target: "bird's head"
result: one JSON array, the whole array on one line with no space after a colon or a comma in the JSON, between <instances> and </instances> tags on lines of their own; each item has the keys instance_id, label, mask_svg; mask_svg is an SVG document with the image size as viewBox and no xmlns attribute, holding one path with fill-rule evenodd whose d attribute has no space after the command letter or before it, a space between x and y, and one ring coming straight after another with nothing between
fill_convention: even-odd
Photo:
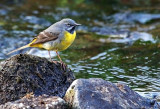
<instances>
[{"instance_id":1,"label":"bird's head","mask_svg":"<svg viewBox=\"0 0 160 109\"><path fill-rule=\"evenodd\" d=\"M74 32L76 27L82 25L77 23L73 20L68 18L64 19L63 18L60 22L63 26L65 30L71 33L72 35Z\"/></svg>"}]
</instances>

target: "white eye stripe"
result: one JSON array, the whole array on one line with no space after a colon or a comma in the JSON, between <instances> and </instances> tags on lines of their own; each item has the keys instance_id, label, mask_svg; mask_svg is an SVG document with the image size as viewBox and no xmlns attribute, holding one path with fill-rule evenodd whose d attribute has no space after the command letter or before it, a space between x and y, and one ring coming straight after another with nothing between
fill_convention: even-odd
<instances>
[{"instance_id":1,"label":"white eye stripe","mask_svg":"<svg viewBox=\"0 0 160 109\"><path fill-rule=\"evenodd\" d=\"M68 28L68 30L72 30L73 27L72 26Z\"/></svg>"},{"instance_id":2,"label":"white eye stripe","mask_svg":"<svg viewBox=\"0 0 160 109\"><path fill-rule=\"evenodd\" d=\"M74 26L74 25L69 24L65 24L69 27Z\"/></svg>"}]
</instances>

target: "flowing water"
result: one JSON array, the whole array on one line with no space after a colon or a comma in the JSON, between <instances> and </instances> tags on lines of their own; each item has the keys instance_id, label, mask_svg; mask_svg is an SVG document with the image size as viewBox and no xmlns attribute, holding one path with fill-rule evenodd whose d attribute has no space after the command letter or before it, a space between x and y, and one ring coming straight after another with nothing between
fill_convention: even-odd
<instances>
[{"instance_id":1,"label":"flowing water","mask_svg":"<svg viewBox=\"0 0 160 109\"><path fill-rule=\"evenodd\" d=\"M144 2L140 0L127 0L129 1L121 0L113 0L115 1L107 0L91 0L60 0L50 0L40 1L27 0L29 1L21 0L8 0L4 1L0 1L0 59L3 60L11 56L12 55L8 56L5 54L12 50L28 43L41 31L53 23L61 19L66 17L71 18L82 24L77 30L77 37L75 41L71 47L65 51L59 52L63 60L74 72L77 78L102 78L108 81L115 83L119 82L126 84L134 90L142 95L146 97L153 98L160 100L160 43L160 7L159 9L160 2L157 0L145 0ZM43 50L31 49L30 54L48 57L47 51ZM14 54L22 53L30 49L25 49ZM56 56L54 52L52 52L52 56ZM57 57L53 57L53 59L58 60Z\"/></svg>"}]
</instances>

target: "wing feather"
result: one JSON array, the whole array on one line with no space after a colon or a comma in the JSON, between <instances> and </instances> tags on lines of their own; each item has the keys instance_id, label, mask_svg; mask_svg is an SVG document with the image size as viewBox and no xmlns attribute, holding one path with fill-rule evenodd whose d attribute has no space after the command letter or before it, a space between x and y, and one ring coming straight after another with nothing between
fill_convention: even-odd
<instances>
[{"instance_id":1,"label":"wing feather","mask_svg":"<svg viewBox=\"0 0 160 109\"><path fill-rule=\"evenodd\" d=\"M50 41L56 40L58 38L59 34L59 33L46 32L44 31L40 33L39 34L37 37L33 38L37 40L31 44L31 46L36 44L40 44Z\"/></svg>"}]
</instances>

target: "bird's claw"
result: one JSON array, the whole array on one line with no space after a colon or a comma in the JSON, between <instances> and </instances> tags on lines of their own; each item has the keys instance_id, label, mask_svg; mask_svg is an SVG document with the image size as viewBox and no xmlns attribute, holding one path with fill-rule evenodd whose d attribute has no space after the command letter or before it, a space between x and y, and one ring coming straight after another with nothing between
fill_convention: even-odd
<instances>
[{"instance_id":1,"label":"bird's claw","mask_svg":"<svg viewBox=\"0 0 160 109\"><path fill-rule=\"evenodd\" d=\"M58 63L59 62L55 61L52 60L53 63L57 65Z\"/></svg>"},{"instance_id":2,"label":"bird's claw","mask_svg":"<svg viewBox=\"0 0 160 109\"><path fill-rule=\"evenodd\" d=\"M61 67L64 69L62 70L66 70L67 66L64 62L60 61Z\"/></svg>"},{"instance_id":3,"label":"bird's claw","mask_svg":"<svg viewBox=\"0 0 160 109\"><path fill-rule=\"evenodd\" d=\"M57 62L59 61L53 61L52 59L52 62L56 64L57 66L59 62L61 67L63 70L66 70L67 66L63 61Z\"/></svg>"}]
</instances>

